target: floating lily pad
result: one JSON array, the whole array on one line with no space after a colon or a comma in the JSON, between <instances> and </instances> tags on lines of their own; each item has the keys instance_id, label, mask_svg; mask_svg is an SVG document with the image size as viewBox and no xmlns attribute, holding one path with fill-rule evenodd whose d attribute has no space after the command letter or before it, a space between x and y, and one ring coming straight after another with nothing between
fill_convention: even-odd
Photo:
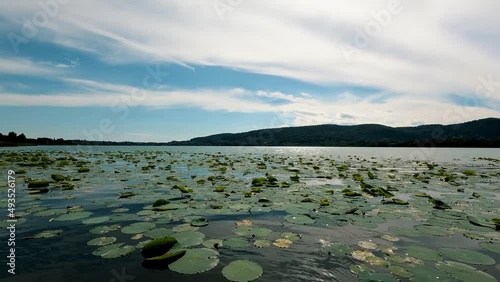
<instances>
[{"instance_id":1,"label":"floating lily pad","mask_svg":"<svg viewBox=\"0 0 500 282\"><path fill-rule=\"evenodd\" d=\"M110 232L115 231L121 228L121 226L117 224L113 225L107 226L97 226L90 230L90 233L98 235L101 234L105 234Z\"/></svg>"},{"instance_id":2,"label":"floating lily pad","mask_svg":"<svg viewBox=\"0 0 500 282\"><path fill-rule=\"evenodd\" d=\"M500 243L486 242L481 242L480 245L483 248L489 251L494 252L498 254L500 254Z\"/></svg>"},{"instance_id":3,"label":"floating lily pad","mask_svg":"<svg viewBox=\"0 0 500 282\"><path fill-rule=\"evenodd\" d=\"M324 244L321 248L322 251L327 253L330 255L337 256L341 257L347 254L350 254L352 251L351 247L345 244L337 242L333 242L335 243L330 243Z\"/></svg>"},{"instance_id":4,"label":"floating lily pad","mask_svg":"<svg viewBox=\"0 0 500 282\"><path fill-rule=\"evenodd\" d=\"M458 248L440 248L439 250L442 254L451 259L461 262L470 264L485 265L495 265L495 260L487 255L481 253L473 250Z\"/></svg>"},{"instance_id":5,"label":"floating lily pad","mask_svg":"<svg viewBox=\"0 0 500 282\"><path fill-rule=\"evenodd\" d=\"M438 262L436 265L437 268L447 273L458 280L466 282L470 281L493 282L498 281L494 277L473 267L459 262L449 261L442 262Z\"/></svg>"},{"instance_id":6,"label":"floating lily pad","mask_svg":"<svg viewBox=\"0 0 500 282\"><path fill-rule=\"evenodd\" d=\"M293 241L295 241L300 239L303 237L299 234L298 234L290 232L283 232L279 234L280 237L286 239Z\"/></svg>"},{"instance_id":7,"label":"floating lily pad","mask_svg":"<svg viewBox=\"0 0 500 282\"><path fill-rule=\"evenodd\" d=\"M199 230L199 227L195 226L190 225L192 224L187 223L185 224L181 224L174 227L173 230L176 232L192 231L196 231Z\"/></svg>"},{"instance_id":8,"label":"floating lily pad","mask_svg":"<svg viewBox=\"0 0 500 282\"><path fill-rule=\"evenodd\" d=\"M378 272L370 271L362 271L364 272L360 272L357 276L358 281L361 282L398 282L399 280L391 274L387 273Z\"/></svg>"},{"instance_id":9,"label":"floating lily pad","mask_svg":"<svg viewBox=\"0 0 500 282\"><path fill-rule=\"evenodd\" d=\"M412 281L420 282L421 281L432 281L451 282L453 281L452 277L447 274L446 272L436 268L436 267L432 266L416 265L412 265L412 266L408 268L412 273L413 275L414 276L409 279Z\"/></svg>"},{"instance_id":10,"label":"floating lily pad","mask_svg":"<svg viewBox=\"0 0 500 282\"><path fill-rule=\"evenodd\" d=\"M248 246L249 245L249 241L245 238L241 237L231 237L224 240L223 243L224 246L230 248L244 248Z\"/></svg>"},{"instance_id":11,"label":"floating lily pad","mask_svg":"<svg viewBox=\"0 0 500 282\"><path fill-rule=\"evenodd\" d=\"M201 244L207 248L211 248L218 249L218 248L223 246L223 241L219 239L210 239L205 241Z\"/></svg>"},{"instance_id":12,"label":"floating lily pad","mask_svg":"<svg viewBox=\"0 0 500 282\"><path fill-rule=\"evenodd\" d=\"M273 243L274 246L281 248L289 248L289 247L293 242L291 240L280 238L281 239L276 239Z\"/></svg>"},{"instance_id":13,"label":"floating lily pad","mask_svg":"<svg viewBox=\"0 0 500 282\"><path fill-rule=\"evenodd\" d=\"M162 238L170 236L174 233L174 231L170 229L166 228L157 228L149 230L145 232L144 231L144 236L154 239Z\"/></svg>"},{"instance_id":14,"label":"floating lily pad","mask_svg":"<svg viewBox=\"0 0 500 282\"><path fill-rule=\"evenodd\" d=\"M442 257L440 253L434 249L429 248L421 246L409 246L404 249L408 256L428 261L438 261L442 260Z\"/></svg>"},{"instance_id":15,"label":"floating lily pad","mask_svg":"<svg viewBox=\"0 0 500 282\"><path fill-rule=\"evenodd\" d=\"M258 248L263 248L268 247L270 246L272 242L268 240L261 239L254 241L254 246Z\"/></svg>"},{"instance_id":16,"label":"floating lily pad","mask_svg":"<svg viewBox=\"0 0 500 282\"><path fill-rule=\"evenodd\" d=\"M357 244L359 247L370 250L377 250L378 247L376 243L369 241L359 241Z\"/></svg>"},{"instance_id":17,"label":"floating lily pad","mask_svg":"<svg viewBox=\"0 0 500 282\"><path fill-rule=\"evenodd\" d=\"M393 242L398 242L400 239L397 237L392 236L387 234L385 234L381 236L382 239Z\"/></svg>"},{"instance_id":18,"label":"floating lily pad","mask_svg":"<svg viewBox=\"0 0 500 282\"><path fill-rule=\"evenodd\" d=\"M125 256L135 251L135 247L133 246L128 245L117 248L114 248L101 254L101 257L104 258L111 259Z\"/></svg>"},{"instance_id":19,"label":"floating lily pad","mask_svg":"<svg viewBox=\"0 0 500 282\"><path fill-rule=\"evenodd\" d=\"M179 243L180 244L184 247L188 247L195 246L201 244L204 240L205 236L203 233L194 231L182 231L184 232L180 232L173 235L172 236L176 238Z\"/></svg>"},{"instance_id":20,"label":"floating lily pad","mask_svg":"<svg viewBox=\"0 0 500 282\"><path fill-rule=\"evenodd\" d=\"M184 274L192 274L201 273L209 270L217 266L218 262L219 264L218 252L212 249L204 248L199 249L187 249L185 254L179 259L168 266L170 270Z\"/></svg>"},{"instance_id":21,"label":"floating lily pad","mask_svg":"<svg viewBox=\"0 0 500 282\"><path fill-rule=\"evenodd\" d=\"M168 252L177 242L176 238L172 237L165 237L167 238L162 238L153 240L144 245L144 246L141 251L141 253L144 258L148 258L160 256Z\"/></svg>"},{"instance_id":22,"label":"floating lily pad","mask_svg":"<svg viewBox=\"0 0 500 282\"><path fill-rule=\"evenodd\" d=\"M100 237L91 240L87 242L87 245L94 246L104 246L109 245L115 242L117 238L113 237Z\"/></svg>"},{"instance_id":23,"label":"floating lily pad","mask_svg":"<svg viewBox=\"0 0 500 282\"><path fill-rule=\"evenodd\" d=\"M63 232L63 230L47 230L43 231L34 235L33 237L34 239L45 238L50 238L61 235Z\"/></svg>"},{"instance_id":24,"label":"floating lily pad","mask_svg":"<svg viewBox=\"0 0 500 282\"><path fill-rule=\"evenodd\" d=\"M232 262L227 265L222 269L222 273L225 278L231 281L240 282L246 282L255 280L259 278L263 274L263 270L261 266L256 263L252 261L246 260L237 260Z\"/></svg>"},{"instance_id":25,"label":"floating lily pad","mask_svg":"<svg viewBox=\"0 0 500 282\"><path fill-rule=\"evenodd\" d=\"M122 233L127 234L135 234L142 233L148 230L153 229L156 225L155 223L149 222L137 222L124 227L121 230Z\"/></svg>"},{"instance_id":26,"label":"floating lily pad","mask_svg":"<svg viewBox=\"0 0 500 282\"><path fill-rule=\"evenodd\" d=\"M389 266L389 271L393 274L400 277L405 278L410 278L414 276L414 275L411 271L406 268L399 266Z\"/></svg>"},{"instance_id":27,"label":"floating lily pad","mask_svg":"<svg viewBox=\"0 0 500 282\"><path fill-rule=\"evenodd\" d=\"M314 224L315 222L315 220L310 217L306 215L287 215L286 217L285 215L285 220L291 223L303 225Z\"/></svg>"},{"instance_id":28,"label":"floating lily pad","mask_svg":"<svg viewBox=\"0 0 500 282\"><path fill-rule=\"evenodd\" d=\"M90 212L82 211L84 212L73 212L61 215L60 216L55 218L54 220L59 221L68 221L79 220L88 217L94 213Z\"/></svg>"},{"instance_id":29,"label":"floating lily pad","mask_svg":"<svg viewBox=\"0 0 500 282\"><path fill-rule=\"evenodd\" d=\"M253 224L254 223L250 220L242 220L240 221L236 221L235 223L237 227L240 226L252 226Z\"/></svg>"},{"instance_id":30,"label":"floating lily pad","mask_svg":"<svg viewBox=\"0 0 500 282\"><path fill-rule=\"evenodd\" d=\"M367 261L368 256L369 257L373 257L375 256L372 252L364 250L356 250L351 253L351 254L353 258L362 261Z\"/></svg>"},{"instance_id":31,"label":"floating lily pad","mask_svg":"<svg viewBox=\"0 0 500 282\"><path fill-rule=\"evenodd\" d=\"M81 222L84 224L97 224L109 221L110 219L110 217L108 216L100 216L102 217L97 217L89 218Z\"/></svg>"},{"instance_id":32,"label":"floating lily pad","mask_svg":"<svg viewBox=\"0 0 500 282\"><path fill-rule=\"evenodd\" d=\"M203 217L201 217L193 219L190 223L191 226L200 227L207 226L209 224L207 219Z\"/></svg>"}]
</instances>

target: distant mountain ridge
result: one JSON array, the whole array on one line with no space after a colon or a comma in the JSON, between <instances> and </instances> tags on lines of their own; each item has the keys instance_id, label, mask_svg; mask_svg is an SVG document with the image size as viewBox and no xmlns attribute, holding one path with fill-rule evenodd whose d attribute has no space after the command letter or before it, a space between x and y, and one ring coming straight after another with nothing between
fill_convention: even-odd
<instances>
[{"instance_id":1,"label":"distant mountain ridge","mask_svg":"<svg viewBox=\"0 0 500 282\"><path fill-rule=\"evenodd\" d=\"M226 133L194 138L187 141L174 141L167 144L172 145L205 146L355 146L410 147L430 146L441 147L500 147L500 118L487 118L458 124L446 125L435 124L410 127L392 127L376 124L348 125L339 125L329 124L308 126L262 129L239 133Z\"/></svg>"},{"instance_id":2,"label":"distant mountain ridge","mask_svg":"<svg viewBox=\"0 0 500 282\"><path fill-rule=\"evenodd\" d=\"M225 133L196 138L186 141L158 142L103 141L81 140L68 140L42 137L36 139L28 138L23 134L18 134L10 131L7 135L0 134L0 147L11 146L56 145L108 145L115 146L119 145L160 146L333 146L388 147L489 147L500 148L500 118L487 118L458 124L446 125L433 124L410 127L391 127L378 124L346 125L338 125L330 124L307 126L263 129L239 133Z\"/></svg>"}]
</instances>

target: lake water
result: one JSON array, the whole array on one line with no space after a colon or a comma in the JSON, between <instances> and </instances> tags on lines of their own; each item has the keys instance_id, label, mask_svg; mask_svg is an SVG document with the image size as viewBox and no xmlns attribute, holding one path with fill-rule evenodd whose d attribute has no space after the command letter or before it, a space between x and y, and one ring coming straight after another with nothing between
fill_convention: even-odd
<instances>
[{"instance_id":1,"label":"lake water","mask_svg":"<svg viewBox=\"0 0 500 282\"><path fill-rule=\"evenodd\" d=\"M440 281L455 281L471 277L478 281L497 281L500 277L500 232L495 230L493 218L500 218L500 149L422 148L234 147L102 146L38 146L32 147L0 148L0 168L5 181L0 183L2 212L8 215L7 171L16 171L16 275L10 275L4 262L0 278L10 281L228 281L223 274L225 267L236 260L247 260L258 264L263 270L257 281L436 281L436 275L441 275ZM145 241L166 236L176 237L187 254L175 262L156 269L144 266L141 248ZM108 253L88 241L102 237L124 252ZM51 180L52 174L61 174L65 180L48 182L48 187L28 188L28 183L37 180ZM187 262L188 253L193 254L202 249L213 249L216 255ZM444 201L450 209L437 209L430 198ZM158 209L151 205L160 198L170 202ZM196 218L208 219L208 226L196 226ZM113 225L115 229L105 233L97 229ZM2 257L8 255L6 242L2 248ZM58 231L52 236L44 236L43 231ZM134 232L137 223L148 223ZM9 234L1 232L4 243ZM198 269L197 274L183 274ZM3 220L2 229L9 225Z\"/></svg>"}]
</instances>

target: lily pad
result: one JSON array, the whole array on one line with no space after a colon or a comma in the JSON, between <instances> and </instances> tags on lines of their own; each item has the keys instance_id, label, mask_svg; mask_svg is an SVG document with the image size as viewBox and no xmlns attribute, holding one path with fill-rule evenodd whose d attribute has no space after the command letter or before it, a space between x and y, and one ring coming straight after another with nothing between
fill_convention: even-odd
<instances>
[{"instance_id":1,"label":"lily pad","mask_svg":"<svg viewBox=\"0 0 500 282\"><path fill-rule=\"evenodd\" d=\"M173 235L172 236L176 238L179 243L180 244L184 247L188 247L195 246L201 244L204 240L205 236L203 233L194 231L182 231L184 232L180 232Z\"/></svg>"},{"instance_id":2,"label":"lily pad","mask_svg":"<svg viewBox=\"0 0 500 282\"><path fill-rule=\"evenodd\" d=\"M100 237L91 240L87 242L87 245L94 246L104 246L109 245L115 242L116 241L116 237Z\"/></svg>"},{"instance_id":3,"label":"lily pad","mask_svg":"<svg viewBox=\"0 0 500 282\"><path fill-rule=\"evenodd\" d=\"M110 232L115 231L121 228L121 226L117 224L113 224L115 225L103 226L97 226L90 230L90 233L98 235L101 234L105 234Z\"/></svg>"},{"instance_id":4,"label":"lily pad","mask_svg":"<svg viewBox=\"0 0 500 282\"><path fill-rule=\"evenodd\" d=\"M184 274L192 274L201 273L209 270L217 266L218 262L219 264L218 252L212 249L204 248L199 249L187 249L185 254L179 259L168 266L170 270Z\"/></svg>"},{"instance_id":5,"label":"lily pad","mask_svg":"<svg viewBox=\"0 0 500 282\"><path fill-rule=\"evenodd\" d=\"M438 262L436 265L437 268L447 273L458 280L466 282L470 281L493 282L497 282L496 278L471 266L459 262L449 261L442 262Z\"/></svg>"},{"instance_id":6,"label":"lily pad","mask_svg":"<svg viewBox=\"0 0 500 282\"><path fill-rule=\"evenodd\" d=\"M399 266L389 266L389 271L393 274L400 277L405 278L410 278L414 276L414 275L411 271L406 268Z\"/></svg>"},{"instance_id":7,"label":"lily pad","mask_svg":"<svg viewBox=\"0 0 500 282\"><path fill-rule=\"evenodd\" d=\"M249 245L249 241L245 238L241 237L231 237L224 240L223 243L224 246L230 248L244 248L248 246Z\"/></svg>"},{"instance_id":8,"label":"lily pad","mask_svg":"<svg viewBox=\"0 0 500 282\"><path fill-rule=\"evenodd\" d=\"M259 278L263 274L263 270L261 266L256 263L252 261L246 260L237 260L232 262L227 265L222 269L222 273L225 278L231 281L240 282L246 282L255 280Z\"/></svg>"},{"instance_id":9,"label":"lily pad","mask_svg":"<svg viewBox=\"0 0 500 282\"><path fill-rule=\"evenodd\" d=\"M110 219L110 217L108 216L100 216L102 217L97 217L89 218L81 222L84 224L97 224L109 221Z\"/></svg>"},{"instance_id":10,"label":"lily pad","mask_svg":"<svg viewBox=\"0 0 500 282\"><path fill-rule=\"evenodd\" d=\"M79 220L88 217L94 213L90 212L82 211L84 212L72 212L61 215L60 216L55 218L54 220L57 221L68 221Z\"/></svg>"},{"instance_id":11,"label":"lily pad","mask_svg":"<svg viewBox=\"0 0 500 282\"><path fill-rule=\"evenodd\" d=\"M433 249L421 246L409 246L404 249L408 256L417 258L422 260L431 261L438 261L442 260L442 258L441 254L437 251Z\"/></svg>"},{"instance_id":12,"label":"lily pad","mask_svg":"<svg viewBox=\"0 0 500 282\"><path fill-rule=\"evenodd\" d=\"M141 253L144 258L148 258L160 256L168 252L177 242L177 240L173 237L165 237L167 238L156 239L151 241L144 245L142 249Z\"/></svg>"},{"instance_id":13,"label":"lily pad","mask_svg":"<svg viewBox=\"0 0 500 282\"><path fill-rule=\"evenodd\" d=\"M262 248L269 247L271 245L271 241L262 239L261 239L254 241L254 246L258 248Z\"/></svg>"},{"instance_id":14,"label":"lily pad","mask_svg":"<svg viewBox=\"0 0 500 282\"><path fill-rule=\"evenodd\" d=\"M285 220L291 223L302 225L307 225L316 223L315 222L315 220L310 217L306 215L287 215L286 217L285 215Z\"/></svg>"},{"instance_id":15,"label":"lily pad","mask_svg":"<svg viewBox=\"0 0 500 282\"><path fill-rule=\"evenodd\" d=\"M464 263L470 264L485 265L495 265L495 260L487 255L481 253L473 250L458 248L440 248L439 250L442 254L451 259L457 261Z\"/></svg>"},{"instance_id":16,"label":"lily pad","mask_svg":"<svg viewBox=\"0 0 500 282\"><path fill-rule=\"evenodd\" d=\"M154 239L162 238L170 236L174 233L174 231L170 229L166 228L157 228L149 230L145 232L144 231L144 236Z\"/></svg>"},{"instance_id":17,"label":"lily pad","mask_svg":"<svg viewBox=\"0 0 500 282\"><path fill-rule=\"evenodd\" d=\"M489 251L494 252L498 254L500 254L500 243L486 242L481 242L480 245L483 248Z\"/></svg>"},{"instance_id":18,"label":"lily pad","mask_svg":"<svg viewBox=\"0 0 500 282\"><path fill-rule=\"evenodd\" d=\"M61 235L63 232L63 230L47 230L43 231L34 235L33 237L34 239L45 238L50 238Z\"/></svg>"},{"instance_id":19,"label":"lily pad","mask_svg":"<svg viewBox=\"0 0 500 282\"><path fill-rule=\"evenodd\" d=\"M289 248L289 247L293 242L291 240L285 239L279 238L281 239L276 239L273 243L274 246L281 248Z\"/></svg>"},{"instance_id":20,"label":"lily pad","mask_svg":"<svg viewBox=\"0 0 500 282\"><path fill-rule=\"evenodd\" d=\"M142 233L148 230L153 229L156 225L155 223L149 222L137 222L124 227L121 230L122 233L127 234L135 234Z\"/></svg>"}]
</instances>

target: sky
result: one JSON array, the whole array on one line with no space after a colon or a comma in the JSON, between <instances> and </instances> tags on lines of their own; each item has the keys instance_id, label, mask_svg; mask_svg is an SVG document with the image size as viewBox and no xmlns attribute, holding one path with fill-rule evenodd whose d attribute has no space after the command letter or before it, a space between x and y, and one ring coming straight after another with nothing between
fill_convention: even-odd
<instances>
[{"instance_id":1,"label":"sky","mask_svg":"<svg viewBox=\"0 0 500 282\"><path fill-rule=\"evenodd\" d=\"M0 3L0 133L14 131L30 137L122 141L147 141L164 142L228 132L241 132L264 128L326 124L348 125L374 123L390 126L414 126L424 124L450 124L500 115L500 1L405 0L373 1L354 0L336 1L310 0L304 1L268 0L117 1L26 0Z\"/></svg>"}]
</instances>

